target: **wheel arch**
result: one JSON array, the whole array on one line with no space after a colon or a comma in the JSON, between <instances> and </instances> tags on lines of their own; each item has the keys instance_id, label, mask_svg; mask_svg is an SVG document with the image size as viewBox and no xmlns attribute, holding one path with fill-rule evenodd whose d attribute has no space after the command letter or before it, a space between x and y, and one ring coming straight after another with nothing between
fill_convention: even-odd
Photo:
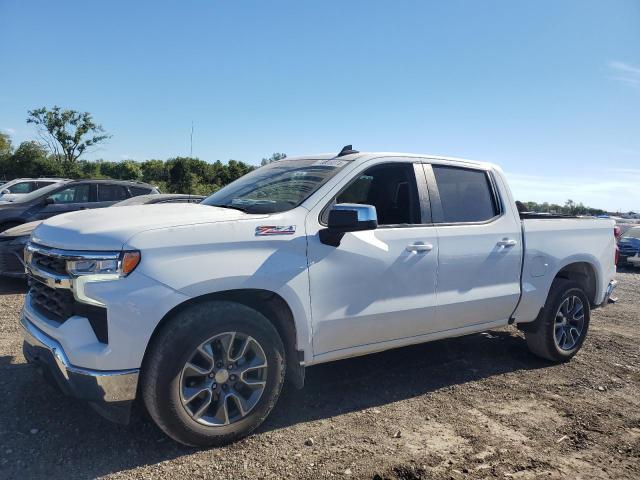
<instances>
[{"instance_id":1,"label":"wheel arch","mask_svg":"<svg viewBox=\"0 0 640 480\"><path fill-rule=\"evenodd\" d=\"M164 315L153 331L149 339L144 355L145 359L153 340L166 324L172 320L178 314L197 304L210 301L225 301L237 303L253 309L265 316L276 329L284 344L287 361L287 377L297 388L302 388L304 381L304 367L299 364L304 358L304 353L298 344L297 329L293 312L288 303L278 294L269 290L253 288L220 291L206 294L191 298L175 306Z\"/></svg>"},{"instance_id":2,"label":"wheel arch","mask_svg":"<svg viewBox=\"0 0 640 480\"><path fill-rule=\"evenodd\" d=\"M585 261L577 261L564 265L556 274L551 283L559 278L575 281L576 283L580 284L589 300L591 307L595 307L598 294L598 271L591 262Z\"/></svg>"}]
</instances>

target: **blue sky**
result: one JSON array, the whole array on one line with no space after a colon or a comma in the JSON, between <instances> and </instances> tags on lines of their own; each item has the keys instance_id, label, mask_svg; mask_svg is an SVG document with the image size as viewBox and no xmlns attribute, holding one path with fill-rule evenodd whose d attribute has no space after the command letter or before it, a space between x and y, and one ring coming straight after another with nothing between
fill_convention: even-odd
<instances>
[{"instance_id":1,"label":"blue sky","mask_svg":"<svg viewBox=\"0 0 640 480\"><path fill-rule=\"evenodd\" d=\"M254 1L130 2L0 0L0 129L11 134L15 143L35 137L33 127L24 123L28 108L58 105L90 112L114 137L87 158L143 160L189 154L189 131L194 121L194 155L209 161L233 158L255 164L274 151L294 154L336 151L349 142L362 151L399 151L457 156L500 163L508 174L517 199L562 202L568 198L607 209L640 210L640 1L572 1Z\"/></svg>"}]
</instances>

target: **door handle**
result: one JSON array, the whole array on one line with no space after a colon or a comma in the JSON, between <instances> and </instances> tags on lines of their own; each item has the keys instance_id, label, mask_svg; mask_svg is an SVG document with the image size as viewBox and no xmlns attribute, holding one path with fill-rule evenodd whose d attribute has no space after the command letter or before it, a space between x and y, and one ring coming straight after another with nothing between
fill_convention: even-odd
<instances>
[{"instance_id":1,"label":"door handle","mask_svg":"<svg viewBox=\"0 0 640 480\"><path fill-rule=\"evenodd\" d=\"M507 248L508 247L512 247L516 245L517 245L517 241L512 239L507 238L503 238L502 240L497 242L497 245L503 247Z\"/></svg>"},{"instance_id":2,"label":"door handle","mask_svg":"<svg viewBox=\"0 0 640 480\"><path fill-rule=\"evenodd\" d=\"M411 244L406 247L406 251L412 253L424 252L428 252L432 250L433 249L433 245L432 244L420 243L414 243L416 244Z\"/></svg>"}]
</instances>

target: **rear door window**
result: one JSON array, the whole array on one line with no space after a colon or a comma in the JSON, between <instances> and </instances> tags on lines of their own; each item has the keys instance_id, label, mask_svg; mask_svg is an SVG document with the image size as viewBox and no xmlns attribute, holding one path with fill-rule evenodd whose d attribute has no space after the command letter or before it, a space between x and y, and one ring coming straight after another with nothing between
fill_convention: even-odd
<instances>
[{"instance_id":1,"label":"rear door window","mask_svg":"<svg viewBox=\"0 0 640 480\"><path fill-rule=\"evenodd\" d=\"M57 192L49 196L56 204L73 203L85 203L89 202L90 194L90 184L83 184L67 188Z\"/></svg>"},{"instance_id":2,"label":"rear door window","mask_svg":"<svg viewBox=\"0 0 640 480\"><path fill-rule=\"evenodd\" d=\"M120 201L128 198L128 194L126 189L123 185L97 184L97 196L98 202L116 201Z\"/></svg>"},{"instance_id":3,"label":"rear door window","mask_svg":"<svg viewBox=\"0 0 640 480\"><path fill-rule=\"evenodd\" d=\"M487 221L499 214L497 201L487 171L437 165L432 165L443 211L443 223L462 223Z\"/></svg>"}]
</instances>

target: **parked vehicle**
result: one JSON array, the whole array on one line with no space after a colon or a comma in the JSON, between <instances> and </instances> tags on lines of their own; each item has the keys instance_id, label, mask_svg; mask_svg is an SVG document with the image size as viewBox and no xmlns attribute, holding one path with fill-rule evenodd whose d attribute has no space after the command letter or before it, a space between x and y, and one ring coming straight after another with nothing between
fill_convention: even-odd
<instances>
[{"instance_id":1,"label":"parked vehicle","mask_svg":"<svg viewBox=\"0 0 640 480\"><path fill-rule=\"evenodd\" d=\"M640 226L636 226L625 231L620 238L618 245L619 249L619 258L618 265L629 264L633 266L640 267Z\"/></svg>"},{"instance_id":2,"label":"parked vehicle","mask_svg":"<svg viewBox=\"0 0 640 480\"><path fill-rule=\"evenodd\" d=\"M39 220L16 226L0 233L0 276L16 278L26 278L25 268L23 260L23 251L34 229L44 221ZM198 203L205 198L202 196L179 194L151 194L132 197L112 205L114 207L133 205L160 204L171 203Z\"/></svg>"},{"instance_id":3,"label":"parked vehicle","mask_svg":"<svg viewBox=\"0 0 640 480\"><path fill-rule=\"evenodd\" d=\"M37 220L46 219L58 214L87 209L103 208L130 197L144 194L159 193L155 187L144 183L116 180L64 180L27 194L10 203L0 205L0 232L21 224Z\"/></svg>"},{"instance_id":4,"label":"parked vehicle","mask_svg":"<svg viewBox=\"0 0 640 480\"><path fill-rule=\"evenodd\" d=\"M68 179L52 178L23 178L19 179L15 179L0 186L0 203L11 202L27 194L49 185L65 181Z\"/></svg>"},{"instance_id":5,"label":"parked vehicle","mask_svg":"<svg viewBox=\"0 0 640 480\"><path fill-rule=\"evenodd\" d=\"M172 438L187 445L210 446L232 442L252 432L274 408L285 379L301 388L306 366L513 324L524 331L529 349L542 358L556 362L568 361L581 347L588 332L591 308L607 304L614 288L614 222L610 220L569 218L521 218L501 170L492 164L437 157L389 153L360 153L347 146L339 154L284 159L256 169L197 204L133 207L70 214L46 220L35 230L25 252L31 284L22 313L25 358L56 381L69 394L90 401L96 409L115 421L128 422L129 406L139 393L152 419Z\"/></svg>"}]
</instances>

